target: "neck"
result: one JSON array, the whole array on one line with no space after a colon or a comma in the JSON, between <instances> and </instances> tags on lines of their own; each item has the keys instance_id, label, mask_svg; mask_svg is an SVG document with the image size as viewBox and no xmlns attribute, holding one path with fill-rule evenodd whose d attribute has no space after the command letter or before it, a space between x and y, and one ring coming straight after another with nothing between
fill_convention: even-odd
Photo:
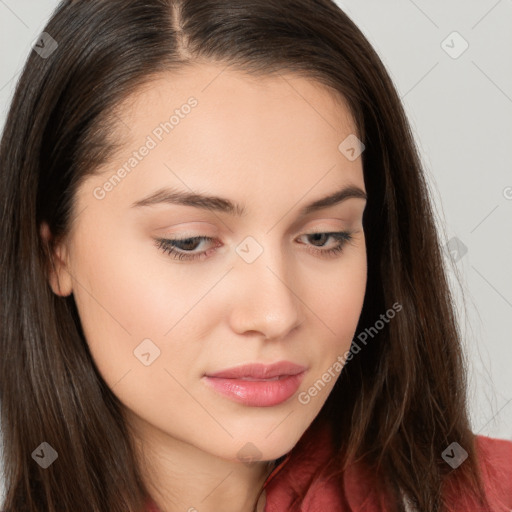
<instances>
[{"instance_id":1,"label":"neck","mask_svg":"<svg viewBox=\"0 0 512 512\"><path fill-rule=\"evenodd\" d=\"M205 452L192 445L172 437L160 430L145 424L135 429L138 436L134 436L136 449L136 454L144 482L152 498L161 512L214 512L220 510L224 512L263 512L265 503L265 494L262 490L265 481L275 466L275 461L261 461L248 464L238 460L227 460Z\"/></svg>"}]
</instances>

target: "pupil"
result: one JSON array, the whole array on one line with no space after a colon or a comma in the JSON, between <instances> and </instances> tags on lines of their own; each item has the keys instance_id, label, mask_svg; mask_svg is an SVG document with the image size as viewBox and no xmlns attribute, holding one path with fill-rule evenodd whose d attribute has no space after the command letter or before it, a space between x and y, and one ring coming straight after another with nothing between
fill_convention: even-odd
<instances>
[{"instance_id":1,"label":"pupil","mask_svg":"<svg viewBox=\"0 0 512 512\"><path fill-rule=\"evenodd\" d=\"M315 239L317 240L315 241L319 241L320 238L321 240L327 235L324 233L316 233L311 236Z\"/></svg>"},{"instance_id":2,"label":"pupil","mask_svg":"<svg viewBox=\"0 0 512 512\"><path fill-rule=\"evenodd\" d=\"M194 249L197 245L198 241L193 239L188 239L186 240L181 242L182 244L182 248L186 250L189 249Z\"/></svg>"}]
</instances>

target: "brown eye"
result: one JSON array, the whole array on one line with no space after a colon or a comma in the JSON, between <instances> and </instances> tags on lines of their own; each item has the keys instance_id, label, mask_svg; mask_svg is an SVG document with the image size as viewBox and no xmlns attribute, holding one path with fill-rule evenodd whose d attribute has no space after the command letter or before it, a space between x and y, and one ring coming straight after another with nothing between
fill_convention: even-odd
<instances>
[{"instance_id":1,"label":"brown eye","mask_svg":"<svg viewBox=\"0 0 512 512\"><path fill-rule=\"evenodd\" d=\"M187 260L193 260L205 256L207 251L199 252L196 253L190 252L196 249L201 242L206 241L213 241L214 239L209 237L199 236L197 237L192 237L181 239L168 239L160 238L155 240L155 243L164 253L172 255L174 259Z\"/></svg>"},{"instance_id":2,"label":"brown eye","mask_svg":"<svg viewBox=\"0 0 512 512\"><path fill-rule=\"evenodd\" d=\"M306 237L315 239L318 244L313 247L323 247L325 244L325 240L332 238L339 241L334 247L328 249L316 249L312 250L313 254L318 254L322 256L330 256L335 255L341 252L346 244L350 242L353 238L352 233L348 232L327 232L323 233L314 233L302 235Z\"/></svg>"}]
</instances>

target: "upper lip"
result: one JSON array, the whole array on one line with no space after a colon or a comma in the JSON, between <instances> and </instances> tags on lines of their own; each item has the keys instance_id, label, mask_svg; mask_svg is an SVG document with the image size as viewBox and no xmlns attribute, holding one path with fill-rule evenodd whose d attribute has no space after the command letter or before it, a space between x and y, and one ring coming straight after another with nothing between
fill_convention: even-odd
<instances>
[{"instance_id":1,"label":"upper lip","mask_svg":"<svg viewBox=\"0 0 512 512\"><path fill-rule=\"evenodd\" d=\"M271 364L256 363L246 364L222 370L218 372L205 374L209 377L224 378L232 378L232 379L248 377L258 379L274 378L275 377L289 375L296 375L306 370L307 368L301 365L286 361L281 361Z\"/></svg>"}]
</instances>

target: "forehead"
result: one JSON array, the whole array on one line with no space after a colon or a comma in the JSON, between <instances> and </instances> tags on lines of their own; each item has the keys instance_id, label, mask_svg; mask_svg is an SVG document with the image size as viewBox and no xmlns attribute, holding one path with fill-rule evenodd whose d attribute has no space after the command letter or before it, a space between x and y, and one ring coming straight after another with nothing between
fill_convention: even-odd
<instances>
[{"instance_id":1,"label":"forehead","mask_svg":"<svg viewBox=\"0 0 512 512\"><path fill-rule=\"evenodd\" d=\"M282 142L291 137L296 137L299 131L306 137L312 137L316 134L324 135L329 130L338 137L358 132L346 101L338 91L310 78L286 72L257 76L215 63L192 64L180 70L161 73L145 84L118 106L116 116L120 121L118 126L125 135L135 136L151 133L160 122L169 121L173 113L179 114L179 122L186 117L191 119L197 139L204 133L211 138L217 134L242 135L256 132L261 139L266 133L271 137L281 128L286 128L279 138ZM198 104L189 115L180 111L190 97L196 98ZM174 136L179 130L173 130Z\"/></svg>"},{"instance_id":2,"label":"forehead","mask_svg":"<svg viewBox=\"0 0 512 512\"><path fill-rule=\"evenodd\" d=\"M107 197L109 204L119 206L131 204L144 195L162 186L178 186L185 190L230 196L242 203L261 200L268 202L275 196L277 200L285 195L299 199L315 187L315 196L340 185L354 184L364 188L361 159L350 161L337 149L342 141L357 131L348 107L340 93L311 79L288 73L257 77L216 64L204 64L162 74L144 84L139 90L120 105L115 114L117 121L113 134L121 143L121 149L96 175L86 191L89 201L93 188L104 183L123 166L125 170L122 180ZM152 148L141 157L134 154L149 143Z\"/></svg>"}]
</instances>

